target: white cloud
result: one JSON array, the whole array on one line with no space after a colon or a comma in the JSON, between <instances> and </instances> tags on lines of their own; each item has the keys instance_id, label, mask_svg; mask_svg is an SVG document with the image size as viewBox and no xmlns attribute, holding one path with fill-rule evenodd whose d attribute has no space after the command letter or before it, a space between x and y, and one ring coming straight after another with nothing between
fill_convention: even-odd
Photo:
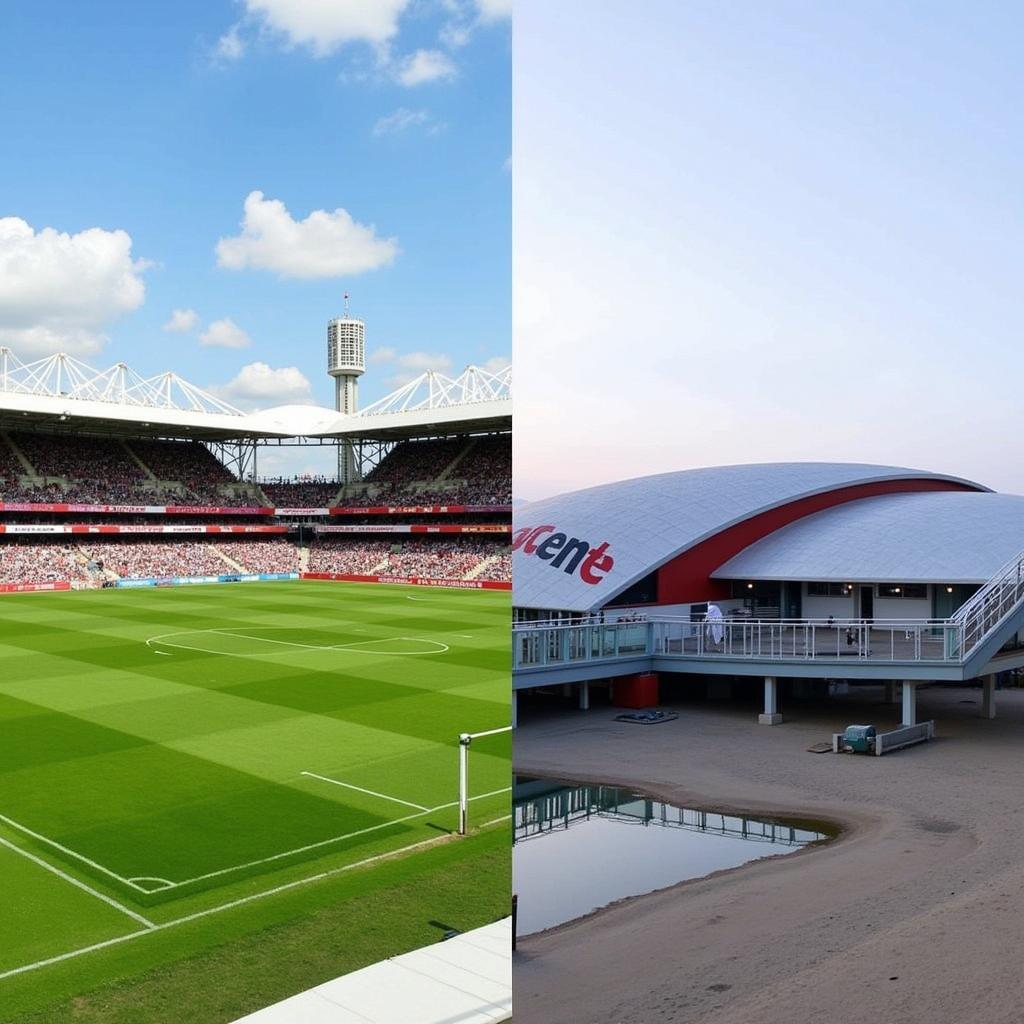
<instances>
[{"instance_id":1,"label":"white cloud","mask_svg":"<svg viewBox=\"0 0 1024 1024\"><path fill-rule=\"evenodd\" d=\"M198 315L194 309L176 309L172 311L170 319L164 324L162 329L167 332L176 333L186 333L192 331L196 326L198 322Z\"/></svg>"},{"instance_id":2,"label":"white cloud","mask_svg":"<svg viewBox=\"0 0 1024 1024\"><path fill-rule=\"evenodd\" d=\"M444 25L439 34L439 40L450 49L457 49L467 45L472 37L472 25L454 20Z\"/></svg>"},{"instance_id":3,"label":"white cloud","mask_svg":"<svg viewBox=\"0 0 1024 1024\"><path fill-rule=\"evenodd\" d=\"M16 217L0 218L0 342L13 348L19 354L33 356L63 350L80 355L98 352L107 340L104 329L108 322L141 306L146 295L142 275L149 263L131 258L132 239L125 231L90 228L73 235L47 227L36 232L26 221Z\"/></svg>"},{"instance_id":4,"label":"white cloud","mask_svg":"<svg viewBox=\"0 0 1024 1024\"><path fill-rule=\"evenodd\" d=\"M427 133L432 135L437 133L441 127L426 110L411 110L404 107L400 107L392 113L378 119L373 128L372 133L375 137L398 134L413 128L423 128Z\"/></svg>"},{"instance_id":5,"label":"white cloud","mask_svg":"<svg viewBox=\"0 0 1024 1024\"><path fill-rule=\"evenodd\" d=\"M327 56L348 43L363 42L379 47L385 46L397 32L399 18L408 5L410 0L244 0L246 11L267 32L284 35L291 46L307 46L318 57Z\"/></svg>"},{"instance_id":6,"label":"white cloud","mask_svg":"<svg viewBox=\"0 0 1024 1024\"><path fill-rule=\"evenodd\" d=\"M212 389L217 395L244 409L263 408L291 404L313 404L310 380L295 366L274 368L263 362L255 362L244 366L228 384Z\"/></svg>"},{"instance_id":7,"label":"white cloud","mask_svg":"<svg viewBox=\"0 0 1024 1024\"><path fill-rule=\"evenodd\" d=\"M246 44L240 34L240 26L236 24L217 41L216 56L223 60L230 61L238 60L244 55Z\"/></svg>"},{"instance_id":8,"label":"white cloud","mask_svg":"<svg viewBox=\"0 0 1024 1024\"><path fill-rule=\"evenodd\" d=\"M377 237L374 226L358 224L345 209L339 207L332 212L317 209L301 221L294 220L282 201L265 198L261 191L252 191L245 200L241 235L220 239L216 247L219 266L233 270L252 268L275 271L283 277L312 278L338 277L373 270L392 263L398 251L397 239Z\"/></svg>"},{"instance_id":9,"label":"white cloud","mask_svg":"<svg viewBox=\"0 0 1024 1024\"><path fill-rule=\"evenodd\" d=\"M245 348L251 345L251 340L246 332L229 318L222 318L211 323L206 330L200 336L200 344L205 347L219 347L233 349Z\"/></svg>"},{"instance_id":10,"label":"white cloud","mask_svg":"<svg viewBox=\"0 0 1024 1024\"><path fill-rule=\"evenodd\" d=\"M513 0L475 0L480 22L490 22L512 17Z\"/></svg>"},{"instance_id":11,"label":"white cloud","mask_svg":"<svg viewBox=\"0 0 1024 1024\"><path fill-rule=\"evenodd\" d=\"M397 388L409 382L428 370L447 373L451 370L452 362L450 357L442 353L419 351L400 353L392 347L383 347L373 352L370 357L370 362L389 366L393 372L385 381L391 388Z\"/></svg>"},{"instance_id":12,"label":"white cloud","mask_svg":"<svg viewBox=\"0 0 1024 1024\"><path fill-rule=\"evenodd\" d=\"M373 350L368 358L371 363L385 363L390 362L396 359L398 354L394 347L385 346L377 349Z\"/></svg>"},{"instance_id":13,"label":"white cloud","mask_svg":"<svg viewBox=\"0 0 1024 1024\"><path fill-rule=\"evenodd\" d=\"M481 368L495 374L507 368L511 364L511 359L507 356L500 355L491 358L480 364Z\"/></svg>"},{"instance_id":14,"label":"white cloud","mask_svg":"<svg viewBox=\"0 0 1024 1024\"><path fill-rule=\"evenodd\" d=\"M439 33L439 38L443 45L451 49L461 48L470 42L475 31L482 26L487 26L512 17L512 0L444 0L443 6L448 12L450 17Z\"/></svg>"},{"instance_id":15,"label":"white cloud","mask_svg":"<svg viewBox=\"0 0 1024 1024\"><path fill-rule=\"evenodd\" d=\"M395 78L402 85L412 87L430 82L450 80L456 76L456 67L450 58L440 50L419 49L409 56L398 61L394 69Z\"/></svg>"}]
</instances>

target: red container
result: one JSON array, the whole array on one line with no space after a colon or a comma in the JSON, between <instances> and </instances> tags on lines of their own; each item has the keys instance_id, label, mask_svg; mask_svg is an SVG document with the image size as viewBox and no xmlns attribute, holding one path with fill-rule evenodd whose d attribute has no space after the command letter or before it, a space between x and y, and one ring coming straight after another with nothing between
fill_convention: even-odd
<instances>
[{"instance_id":1,"label":"red container","mask_svg":"<svg viewBox=\"0 0 1024 1024\"><path fill-rule=\"evenodd\" d=\"M641 709L657 707L659 700L659 683L657 673L640 673L632 676L617 678L614 683L612 704L616 707L631 709Z\"/></svg>"}]
</instances>

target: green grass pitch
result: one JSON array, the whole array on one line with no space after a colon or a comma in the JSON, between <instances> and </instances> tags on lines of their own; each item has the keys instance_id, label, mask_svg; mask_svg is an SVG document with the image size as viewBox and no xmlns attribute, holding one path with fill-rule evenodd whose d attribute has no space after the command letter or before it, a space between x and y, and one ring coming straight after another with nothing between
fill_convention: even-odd
<instances>
[{"instance_id":1,"label":"green grass pitch","mask_svg":"<svg viewBox=\"0 0 1024 1024\"><path fill-rule=\"evenodd\" d=\"M4 1021L104 986L128 983L152 970L311 916L387 877L401 891L403 874L414 877L417 863L460 875L472 893L475 842L493 873L497 846L483 834L508 827L511 742L508 733L478 741L470 754L471 823L480 831L464 841L449 838L457 823L457 735L509 725L510 602L508 593L306 582L10 596L0 604L0 1017ZM412 930L366 946L371 959L430 940L423 923L446 910L424 904ZM334 930L346 970L362 939ZM251 972L273 972L254 940L243 958ZM442 854L437 847L455 843L463 849ZM425 904L432 888L423 876Z\"/></svg>"}]
</instances>

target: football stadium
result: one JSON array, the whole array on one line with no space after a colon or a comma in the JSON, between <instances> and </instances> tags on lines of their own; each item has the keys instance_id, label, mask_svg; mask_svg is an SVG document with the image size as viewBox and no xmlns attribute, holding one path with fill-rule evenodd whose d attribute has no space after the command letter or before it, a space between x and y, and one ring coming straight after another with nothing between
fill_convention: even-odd
<instances>
[{"instance_id":1,"label":"football stadium","mask_svg":"<svg viewBox=\"0 0 1024 1024\"><path fill-rule=\"evenodd\" d=\"M354 381L362 362L362 336L355 356L329 336L338 409L299 406L244 413L170 372L146 379L121 363L102 372L64 354L28 363L0 349L0 844L5 907L0 922L0 1004L3 1020L139 1020L186 997L196 1019L230 1019L367 964L488 924L508 914L511 374L470 367L457 379L430 372L363 410L355 408ZM271 447L337 449L337 476L266 479L259 461Z\"/></svg>"}]
</instances>

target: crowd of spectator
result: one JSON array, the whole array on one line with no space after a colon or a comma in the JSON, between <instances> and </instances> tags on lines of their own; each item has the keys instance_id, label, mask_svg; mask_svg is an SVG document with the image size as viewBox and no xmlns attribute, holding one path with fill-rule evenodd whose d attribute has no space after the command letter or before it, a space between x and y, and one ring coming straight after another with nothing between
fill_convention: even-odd
<instances>
[{"instance_id":1,"label":"crowd of spectator","mask_svg":"<svg viewBox=\"0 0 1024 1024\"><path fill-rule=\"evenodd\" d=\"M394 544L390 541L368 541L357 539L319 539L310 546L308 569L312 572L328 572L366 575L371 573L384 561Z\"/></svg>"},{"instance_id":2,"label":"crowd of spectator","mask_svg":"<svg viewBox=\"0 0 1024 1024\"><path fill-rule=\"evenodd\" d=\"M70 435L51 436L26 432L12 432L11 438L40 476L107 482L129 487L147 478L146 474L128 452L123 442L113 439L93 438Z\"/></svg>"},{"instance_id":3,"label":"crowd of spectator","mask_svg":"<svg viewBox=\"0 0 1024 1024\"><path fill-rule=\"evenodd\" d=\"M233 538L229 539L219 539L214 542L217 548L250 573L284 573L297 572L299 568L299 554L297 546L290 541L280 538Z\"/></svg>"},{"instance_id":4,"label":"crowd of spectator","mask_svg":"<svg viewBox=\"0 0 1024 1024\"><path fill-rule=\"evenodd\" d=\"M299 550L291 541L280 538L220 538L215 541L134 539L98 541L92 539L82 544L38 542L0 544L0 583L101 580L111 574L123 578L224 575L236 571L234 564L251 573L285 573L299 570ZM512 564L507 545L462 536L451 540L418 538L401 542L354 539L317 540L310 549L308 571L364 575L393 575L462 580L473 573L473 579L510 580ZM486 561L485 570L474 573Z\"/></svg>"},{"instance_id":5,"label":"crowd of spectator","mask_svg":"<svg viewBox=\"0 0 1024 1024\"><path fill-rule=\"evenodd\" d=\"M30 475L8 444L0 444L0 500L15 502L142 505L169 504L236 508L261 505L264 497L275 507L328 507L336 501L340 484L324 477L280 479L263 483L262 492L239 482L205 445L195 442L114 439L13 432L10 436L36 472ZM467 439L409 441L398 444L366 478L370 486L365 495L351 496L341 504L476 505L508 505L511 501L511 449L508 435ZM65 483L30 482L32 477L59 478Z\"/></svg>"},{"instance_id":6,"label":"crowd of spectator","mask_svg":"<svg viewBox=\"0 0 1024 1024\"><path fill-rule=\"evenodd\" d=\"M417 538L398 543L390 541L368 541L360 539L318 539L310 548L309 571L359 574L417 576L444 579L464 579L484 561L496 555L501 556L495 563L489 563L481 575L473 578L504 580L511 579L511 559L506 545L486 540L460 536L452 539Z\"/></svg>"},{"instance_id":7,"label":"crowd of spectator","mask_svg":"<svg viewBox=\"0 0 1024 1024\"><path fill-rule=\"evenodd\" d=\"M260 487L273 507L292 508L320 508L332 506L341 486L339 482L320 478L295 478L291 480L281 479L261 482Z\"/></svg>"},{"instance_id":8,"label":"crowd of spectator","mask_svg":"<svg viewBox=\"0 0 1024 1024\"><path fill-rule=\"evenodd\" d=\"M185 541L117 540L83 545L82 549L96 565L123 578L143 578L167 576L199 576L224 574L233 571L228 563L215 551L213 543L204 541Z\"/></svg>"},{"instance_id":9,"label":"crowd of spectator","mask_svg":"<svg viewBox=\"0 0 1024 1024\"><path fill-rule=\"evenodd\" d=\"M77 556L77 546L72 544L38 543L2 543L0 547L0 583L43 583L87 580L89 575L85 565Z\"/></svg>"},{"instance_id":10,"label":"crowd of spectator","mask_svg":"<svg viewBox=\"0 0 1024 1024\"><path fill-rule=\"evenodd\" d=\"M403 442L396 446L366 478L376 485L376 500L424 505L442 504L501 505L511 504L511 439L507 434L468 440L422 441Z\"/></svg>"},{"instance_id":11,"label":"crowd of spectator","mask_svg":"<svg viewBox=\"0 0 1024 1024\"><path fill-rule=\"evenodd\" d=\"M511 553L503 553L488 565L481 578L492 580L506 581L510 582L512 578L512 558Z\"/></svg>"},{"instance_id":12,"label":"crowd of spectator","mask_svg":"<svg viewBox=\"0 0 1024 1024\"><path fill-rule=\"evenodd\" d=\"M418 538L405 542L399 551L389 554L387 572L395 575L416 576L435 578L462 579L493 555L505 550L492 542L469 537L458 537L444 540Z\"/></svg>"},{"instance_id":13,"label":"crowd of spectator","mask_svg":"<svg viewBox=\"0 0 1024 1024\"><path fill-rule=\"evenodd\" d=\"M16 482L18 476L24 473L24 468L16 456L12 448L0 438L0 485L5 484L9 481Z\"/></svg>"}]
</instances>

